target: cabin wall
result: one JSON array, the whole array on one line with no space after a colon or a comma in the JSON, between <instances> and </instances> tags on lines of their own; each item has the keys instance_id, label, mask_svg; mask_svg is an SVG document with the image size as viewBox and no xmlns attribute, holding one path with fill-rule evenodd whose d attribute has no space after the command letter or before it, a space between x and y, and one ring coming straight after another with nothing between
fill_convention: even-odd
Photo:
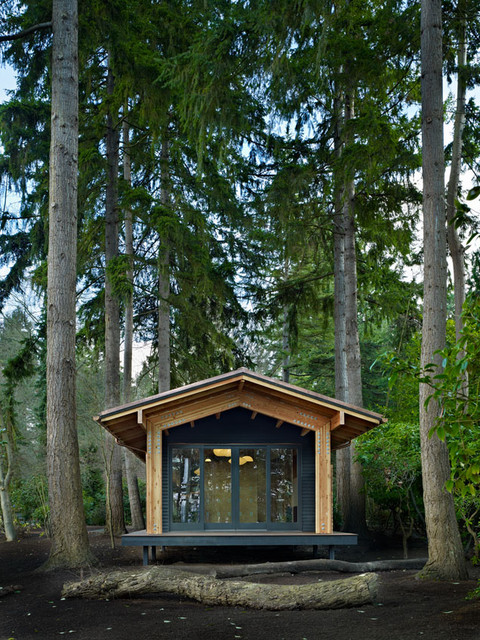
<instances>
[{"instance_id":1,"label":"cabin wall","mask_svg":"<svg viewBox=\"0 0 480 640\"><path fill-rule=\"evenodd\" d=\"M168 451L170 446L183 444L200 445L239 445L264 444L293 445L297 447L299 452L299 474L301 485L299 499L301 511L301 520L298 527L305 531L315 531L315 457L314 444L315 440L313 431L301 437L301 428L285 423L276 429L277 420L258 413L252 421L252 412L242 408L235 408L221 414L219 418L212 416L195 421L193 428L188 424L169 429L168 435L163 434L162 461L162 530L167 533L170 529L170 476L168 466Z\"/></svg>"}]
</instances>

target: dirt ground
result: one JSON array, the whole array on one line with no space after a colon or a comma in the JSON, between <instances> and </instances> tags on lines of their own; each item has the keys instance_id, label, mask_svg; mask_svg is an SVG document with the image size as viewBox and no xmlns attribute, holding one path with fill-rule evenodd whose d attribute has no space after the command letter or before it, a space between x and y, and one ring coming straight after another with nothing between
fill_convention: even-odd
<instances>
[{"instance_id":1,"label":"dirt ground","mask_svg":"<svg viewBox=\"0 0 480 640\"><path fill-rule=\"evenodd\" d=\"M49 541L38 534L31 534L12 544L0 539L0 588L15 587L14 591L0 598L0 640L15 640L50 639L65 636L78 640L141 640L145 639L232 640L240 639L263 640L414 640L480 640L480 600L465 600L466 595L475 587L480 576L478 569L470 571L472 579L466 582L421 582L415 579L415 572L401 571L380 574L379 600L374 604L358 608L328 611L296 611L284 612L254 611L241 608L211 607L169 596L158 595L131 600L125 599L106 601L62 600L60 593L63 583L78 578L78 574L67 572L42 574L35 571L48 556ZM311 557L305 550L285 548L268 550L218 549L212 550L170 550L157 561L168 563L211 563L254 562L297 559ZM90 539L93 550L100 562L99 568L141 566L141 548L123 548L111 549L108 538L97 531L90 531ZM386 546L377 541L368 545L337 550L337 558L352 561L401 558L400 547ZM256 581L283 583L302 583L332 577L312 572L307 574L254 577ZM426 552L422 545L416 545L410 556L424 557Z\"/></svg>"}]
</instances>

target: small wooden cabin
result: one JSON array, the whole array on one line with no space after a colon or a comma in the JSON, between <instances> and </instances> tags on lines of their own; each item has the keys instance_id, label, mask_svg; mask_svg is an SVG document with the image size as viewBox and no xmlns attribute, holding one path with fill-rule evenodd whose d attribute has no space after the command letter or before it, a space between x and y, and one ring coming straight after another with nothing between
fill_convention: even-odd
<instances>
[{"instance_id":1,"label":"small wooden cabin","mask_svg":"<svg viewBox=\"0 0 480 640\"><path fill-rule=\"evenodd\" d=\"M121 544L144 546L144 562L148 562L148 547L154 555L156 546L281 545L327 545L332 551L334 545L356 544L356 534L337 533L333 531L333 509L331 451L348 445L351 440L381 423L382 415L241 368L235 371L102 412L95 420L115 436L116 440L146 462L147 496L146 530L124 535Z\"/></svg>"}]
</instances>

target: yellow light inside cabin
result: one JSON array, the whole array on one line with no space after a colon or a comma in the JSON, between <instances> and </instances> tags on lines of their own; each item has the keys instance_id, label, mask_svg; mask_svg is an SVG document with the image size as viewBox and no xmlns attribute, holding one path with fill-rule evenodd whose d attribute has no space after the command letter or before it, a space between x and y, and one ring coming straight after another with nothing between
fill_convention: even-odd
<instances>
[{"instance_id":1,"label":"yellow light inside cabin","mask_svg":"<svg viewBox=\"0 0 480 640\"><path fill-rule=\"evenodd\" d=\"M215 456L220 457L230 457L231 455L231 449L214 449L213 452Z\"/></svg>"},{"instance_id":2,"label":"yellow light inside cabin","mask_svg":"<svg viewBox=\"0 0 480 640\"><path fill-rule=\"evenodd\" d=\"M240 466L243 465L248 462L253 462L253 458L251 456L245 455L247 456L240 456L239 459L239 464ZM230 458L228 462L231 464L231 460Z\"/></svg>"}]
</instances>

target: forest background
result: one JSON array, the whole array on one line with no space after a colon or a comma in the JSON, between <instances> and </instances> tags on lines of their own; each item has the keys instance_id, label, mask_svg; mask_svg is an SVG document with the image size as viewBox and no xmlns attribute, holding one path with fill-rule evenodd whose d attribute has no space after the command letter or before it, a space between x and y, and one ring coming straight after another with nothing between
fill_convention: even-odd
<instances>
[{"instance_id":1,"label":"forest background","mask_svg":"<svg viewBox=\"0 0 480 640\"><path fill-rule=\"evenodd\" d=\"M101 409L244 366L383 413L389 422L359 440L355 449L337 460L336 528L401 532L405 546L411 534L425 535L421 461L419 384L442 406L435 424L439 440L447 442L452 474L446 486L452 493L465 548L478 558L480 527L478 485L480 476L479 413L480 323L478 229L478 165L480 136L478 127L479 15L472 1L443 2L443 82L452 89L442 110L453 134L445 149L447 238L452 259L443 320L447 322L441 373L420 360L423 307L422 181L421 46L420 5L416 2L291 2L202 2L130 0L110 3L81 2L78 24L79 96L76 294L76 405L71 405L78 431L83 501L88 524L107 525L114 538L128 522L141 529L142 469L101 433L92 419ZM46 312L52 81L52 4L45 1L2 4L2 59L16 70L16 87L0 107L2 203L1 218L1 304L0 491L5 534L11 539L25 526L51 527L46 455L47 437ZM132 345L135 341L151 349L136 377L132 378Z\"/></svg>"}]
</instances>

